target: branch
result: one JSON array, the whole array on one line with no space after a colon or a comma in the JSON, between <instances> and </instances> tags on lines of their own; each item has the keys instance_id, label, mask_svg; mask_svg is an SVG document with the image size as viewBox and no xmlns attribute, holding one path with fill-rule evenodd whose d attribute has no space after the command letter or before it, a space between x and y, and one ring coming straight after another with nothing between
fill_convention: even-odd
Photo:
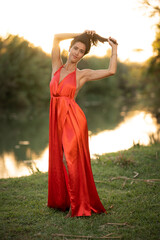
<instances>
[{"instance_id":1,"label":"branch","mask_svg":"<svg viewBox=\"0 0 160 240\"><path fill-rule=\"evenodd\" d=\"M117 177L113 177L110 179L104 180L106 181L95 180L95 183L107 183L109 181L118 180L119 179L128 180L137 181L152 182L160 182L160 179L141 179L129 178L125 176L119 176ZM137 175L133 176L136 177L136 176Z\"/></svg>"},{"instance_id":2,"label":"branch","mask_svg":"<svg viewBox=\"0 0 160 240\"><path fill-rule=\"evenodd\" d=\"M133 172L136 174L132 177L135 178L140 174L137 172Z\"/></svg>"},{"instance_id":3,"label":"branch","mask_svg":"<svg viewBox=\"0 0 160 240\"><path fill-rule=\"evenodd\" d=\"M151 182L160 182L160 179L138 179L130 178L123 176L117 176L119 177L114 177L110 179L111 181L119 179L130 180L134 181L138 181Z\"/></svg>"},{"instance_id":4,"label":"branch","mask_svg":"<svg viewBox=\"0 0 160 240\"><path fill-rule=\"evenodd\" d=\"M114 236L116 237L109 236L115 233L110 233L105 236L101 237L85 236L73 235L59 234L52 234L53 237L57 237L56 236L60 237L64 237L75 238L73 239L77 238L81 238L84 239L82 238L89 239L121 239L121 236Z\"/></svg>"},{"instance_id":5,"label":"branch","mask_svg":"<svg viewBox=\"0 0 160 240\"><path fill-rule=\"evenodd\" d=\"M121 226L125 226L129 224L125 222L126 223L106 223L106 225L112 225Z\"/></svg>"}]
</instances>

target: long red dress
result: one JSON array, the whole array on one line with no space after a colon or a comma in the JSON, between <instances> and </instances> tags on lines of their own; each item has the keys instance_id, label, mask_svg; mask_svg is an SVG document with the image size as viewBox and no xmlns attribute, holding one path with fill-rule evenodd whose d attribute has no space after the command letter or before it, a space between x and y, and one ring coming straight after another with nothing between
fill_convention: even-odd
<instances>
[{"instance_id":1,"label":"long red dress","mask_svg":"<svg viewBox=\"0 0 160 240\"><path fill-rule=\"evenodd\" d=\"M48 182L48 207L55 208L65 211L67 209L71 206L72 213L71 217L78 216L91 216L92 211L96 213L106 212L99 198L94 181L91 166L88 141L88 131L86 118L83 112L74 99L76 88L76 70L68 74L59 84L60 75L60 71L63 66L63 64L54 75L50 83L50 93L51 97L50 101L49 124L49 159ZM68 170L68 175L63 162L63 152L64 152L66 159Z\"/></svg>"}]
</instances>

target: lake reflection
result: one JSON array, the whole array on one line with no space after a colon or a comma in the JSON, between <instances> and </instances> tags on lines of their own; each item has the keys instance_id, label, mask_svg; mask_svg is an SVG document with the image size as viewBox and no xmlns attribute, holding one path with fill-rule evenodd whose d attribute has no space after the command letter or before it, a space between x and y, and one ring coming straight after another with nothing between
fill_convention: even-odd
<instances>
[{"instance_id":1,"label":"lake reflection","mask_svg":"<svg viewBox=\"0 0 160 240\"><path fill-rule=\"evenodd\" d=\"M4 153L3 156L0 157L0 178L17 177L25 176L30 175L38 170L44 172L48 171L48 146L37 159L35 156L32 156L32 160L26 160L19 162L16 159L14 153Z\"/></svg>"},{"instance_id":2,"label":"lake reflection","mask_svg":"<svg viewBox=\"0 0 160 240\"><path fill-rule=\"evenodd\" d=\"M14 127L13 118L11 122L13 124L9 124L5 120L4 123L8 132L3 134L1 139L0 172L0 178L17 177L29 175L35 171L39 170L45 173L48 169L48 109L47 112L43 114L34 121L33 121L29 114L28 119L25 115L24 119L27 123L26 127L18 125L18 127ZM127 149L133 146L133 144L142 144L147 145L150 140L149 136L156 133L158 129L155 119L149 113L141 112L129 112L124 119L115 129L102 131L95 135L90 134L89 140L91 157L94 158L94 154L100 154L122 150ZM1 132L3 132L3 125Z\"/></svg>"},{"instance_id":3,"label":"lake reflection","mask_svg":"<svg viewBox=\"0 0 160 240\"><path fill-rule=\"evenodd\" d=\"M90 153L93 158L94 158L94 154L101 154L123 150L128 149L134 145L132 144L139 144L148 145L150 141L150 138L151 134L156 134L158 129L158 127L156 123L156 119L154 119L151 115L151 114L143 112L130 112L130 114L126 117L122 123L117 126L114 130L109 130L103 131L96 135L91 136L90 139Z\"/></svg>"}]
</instances>

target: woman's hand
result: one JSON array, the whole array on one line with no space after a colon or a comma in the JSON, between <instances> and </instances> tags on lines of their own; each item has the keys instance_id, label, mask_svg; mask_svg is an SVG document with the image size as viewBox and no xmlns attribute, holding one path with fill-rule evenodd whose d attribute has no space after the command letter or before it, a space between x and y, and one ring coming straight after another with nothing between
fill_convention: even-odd
<instances>
[{"instance_id":1,"label":"woman's hand","mask_svg":"<svg viewBox=\"0 0 160 240\"><path fill-rule=\"evenodd\" d=\"M96 32L93 30L85 30L84 32L88 34L88 35L92 35L93 36Z\"/></svg>"},{"instance_id":2,"label":"woman's hand","mask_svg":"<svg viewBox=\"0 0 160 240\"><path fill-rule=\"evenodd\" d=\"M110 37L109 36L108 41L109 44L112 48L117 47L118 43L117 43L116 39Z\"/></svg>"}]
</instances>

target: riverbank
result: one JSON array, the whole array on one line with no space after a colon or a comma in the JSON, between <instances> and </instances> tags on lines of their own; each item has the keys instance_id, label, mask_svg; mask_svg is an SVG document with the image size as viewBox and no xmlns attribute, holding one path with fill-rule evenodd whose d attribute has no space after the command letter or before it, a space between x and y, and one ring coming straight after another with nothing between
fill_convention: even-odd
<instances>
[{"instance_id":1,"label":"riverbank","mask_svg":"<svg viewBox=\"0 0 160 240\"><path fill-rule=\"evenodd\" d=\"M0 180L0 187L1 193L0 202L1 214L0 235L1 239L12 239L17 240L24 239L44 239L48 240L55 239L102 239L116 239L135 240L140 239L157 240L160 235L160 225L159 221L160 203L160 178L159 174L160 164L160 144L149 146L135 146L129 150L125 151L98 156L96 160L92 161L92 168L97 189L101 200L108 213L107 215L103 214L97 215L94 214L90 217L71 218L67 219L64 218L67 212L64 213L56 210L47 208L47 173L44 174L39 172L27 177L3 179Z\"/></svg>"}]
</instances>

